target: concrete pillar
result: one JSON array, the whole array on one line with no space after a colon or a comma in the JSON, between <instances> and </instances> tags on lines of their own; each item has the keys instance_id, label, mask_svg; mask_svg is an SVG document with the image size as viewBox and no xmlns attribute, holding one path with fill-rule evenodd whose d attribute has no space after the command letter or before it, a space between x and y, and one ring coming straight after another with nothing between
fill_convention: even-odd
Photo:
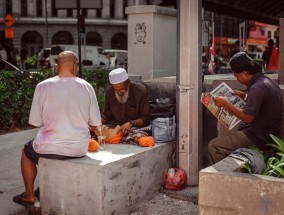
<instances>
[{"instance_id":1,"label":"concrete pillar","mask_svg":"<svg viewBox=\"0 0 284 215\"><path fill-rule=\"evenodd\" d=\"M161 7L154 5L142 5L138 6L127 7L126 12L128 15L128 70L129 74L140 75L142 76L142 80L150 80L154 78L172 76L176 74L176 58L177 24L176 9Z\"/></svg>"},{"instance_id":2,"label":"concrete pillar","mask_svg":"<svg viewBox=\"0 0 284 215\"><path fill-rule=\"evenodd\" d=\"M46 0L47 2L47 9L48 17L51 17L52 15L52 11L51 0Z\"/></svg>"},{"instance_id":3,"label":"concrete pillar","mask_svg":"<svg viewBox=\"0 0 284 215\"><path fill-rule=\"evenodd\" d=\"M115 9L116 15L115 13L115 18L122 19L123 19L123 0L116 0L115 3Z\"/></svg>"},{"instance_id":4,"label":"concrete pillar","mask_svg":"<svg viewBox=\"0 0 284 215\"><path fill-rule=\"evenodd\" d=\"M202 30L201 21L201 1L197 0L180 0L178 7L179 14L178 15L178 56L177 91L178 129L179 133L178 140L179 145L178 150L178 161L179 167L185 170L188 176L188 184L193 185L198 184L198 180L199 166L201 165L201 161L202 129L202 107L200 100L200 96L202 87L201 56L201 28Z\"/></svg>"},{"instance_id":5,"label":"concrete pillar","mask_svg":"<svg viewBox=\"0 0 284 215\"><path fill-rule=\"evenodd\" d=\"M284 18L280 18L279 27L279 66L278 83L280 84L284 84Z\"/></svg>"},{"instance_id":6,"label":"concrete pillar","mask_svg":"<svg viewBox=\"0 0 284 215\"><path fill-rule=\"evenodd\" d=\"M36 0L28 0L27 2L28 16L35 17L36 15Z\"/></svg>"},{"instance_id":7,"label":"concrete pillar","mask_svg":"<svg viewBox=\"0 0 284 215\"><path fill-rule=\"evenodd\" d=\"M110 0L104 0L103 2L102 17L102 18L107 19L109 19L110 15Z\"/></svg>"},{"instance_id":8,"label":"concrete pillar","mask_svg":"<svg viewBox=\"0 0 284 215\"><path fill-rule=\"evenodd\" d=\"M94 10L89 10L87 11L88 17L89 18L96 18L96 10L92 9Z\"/></svg>"},{"instance_id":9,"label":"concrete pillar","mask_svg":"<svg viewBox=\"0 0 284 215\"><path fill-rule=\"evenodd\" d=\"M58 17L62 18L66 18L67 16L67 11L65 10L58 10Z\"/></svg>"},{"instance_id":10,"label":"concrete pillar","mask_svg":"<svg viewBox=\"0 0 284 215\"><path fill-rule=\"evenodd\" d=\"M12 13L14 17L15 18L19 16L20 16L21 12L21 2L17 0L12 0Z\"/></svg>"}]
</instances>

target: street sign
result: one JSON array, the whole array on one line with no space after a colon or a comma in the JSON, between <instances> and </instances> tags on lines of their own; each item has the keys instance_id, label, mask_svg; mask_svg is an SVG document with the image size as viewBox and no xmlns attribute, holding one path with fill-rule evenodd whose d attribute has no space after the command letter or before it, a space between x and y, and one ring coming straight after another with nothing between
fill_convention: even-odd
<instances>
[{"instance_id":1,"label":"street sign","mask_svg":"<svg viewBox=\"0 0 284 215\"><path fill-rule=\"evenodd\" d=\"M5 38L10 39L14 38L14 32L12 28L6 28L5 31Z\"/></svg>"},{"instance_id":2,"label":"street sign","mask_svg":"<svg viewBox=\"0 0 284 215\"><path fill-rule=\"evenodd\" d=\"M11 27L13 25L15 21L14 17L10 14L7 14L4 18L4 23L7 27Z\"/></svg>"}]
</instances>

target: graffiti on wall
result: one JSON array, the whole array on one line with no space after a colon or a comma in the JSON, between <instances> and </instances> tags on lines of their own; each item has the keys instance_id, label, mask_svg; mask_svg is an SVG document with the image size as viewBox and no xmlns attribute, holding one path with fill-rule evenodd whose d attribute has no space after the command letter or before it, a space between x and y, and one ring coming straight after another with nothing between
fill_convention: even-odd
<instances>
[{"instance_id":1,"label":"graffiti on wall","mask_svg":"<svg viewBox=\"0 0 284 215\"><path fill-rule=\"evenodd\" d=\"M135 40L134 44L146 44L146 41L145 40L147 35L146 28L146 27L145 23L136 23L135 30L135 34L136 42Z\"/></svg>"}]
</instances>

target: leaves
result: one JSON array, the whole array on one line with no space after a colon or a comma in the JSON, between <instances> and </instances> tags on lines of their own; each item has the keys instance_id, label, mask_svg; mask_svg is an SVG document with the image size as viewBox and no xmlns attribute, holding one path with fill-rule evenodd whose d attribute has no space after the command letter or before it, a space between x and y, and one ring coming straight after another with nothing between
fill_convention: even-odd
<instances>
[{"instance_id":1,"label":"leaves","mask_svg":"<svg viewBox=\"0 0 284 215\"><path fill-rule=\"evenodd\" d=\"M276 144L268 144L265 146L269 146L273 148L276 152L275 156L269 157L267 161L266 168L264 175L278 177L284 177L284 141L274 135L270 134L271 137L275 143Z\"/></svg>"},{"instance_id":2,"label":"leaves","mask_svg":"<svg viewBox=\"0 0 284 215\"><path fill-rule=\"evenodd\" d=\"M32 102L34 91L38 83L50 77L54 76L54 73L52 69L44 69L40 68L34 71L33 71L31 75L19 75L14 72L10 71L0 71L0 133L16 127L25 128L28 124L29 114ZM108 71L103 67L97 67L92 70L88 70L85 68L83 68L83 78L90 83L93 87L95 89L100 109L104 106L105 98L104 93L106 88L109 84L108 77Z\"/></svg>"},{"instance_id":3,"label":"leaves","mask_svg":"<svg viewBox=\"0 0 284 215\"><path fill-rule=\"evenodd\" d=\"M39 71L32 75L34 76L24 75L20 76L16 73L11 71L0 71L0 104L1 102L0 111L0 127L5 130L8 130L17 127L26 127L28 124L29 113L30 109L35 88L38 83L43 80L52 76L52 71L47 69L43 71L45 72Z\"/></svg>"}]
</instances>

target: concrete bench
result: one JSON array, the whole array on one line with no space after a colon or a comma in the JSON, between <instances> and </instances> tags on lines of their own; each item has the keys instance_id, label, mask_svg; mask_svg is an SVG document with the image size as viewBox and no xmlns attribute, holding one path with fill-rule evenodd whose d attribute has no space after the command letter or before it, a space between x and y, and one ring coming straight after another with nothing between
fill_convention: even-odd
<instances>
[{"instance_id":1,"label":"concrete bench","mask_svg":"<svg viewBox=\"0 0 284 215\"><path fill-rule=\"evenodd\" d=\"M284 180L278 178L260 175L252 175L244 173L234 172L241 167L243 162L233 158L228 157L214 165L200 171L199 178L199 215L206 215L218 214L231 215L241 215L245 214L254 215L283 214L284 209L282 200L284 197Z\"/></svg>"},{"instance_id":2,"label":"concrete bench","mask_svg":"<svg viewBox=\"0 0 284 215\"><path fill-rule=\"evenodd\" d=\"M41 192L41 196L40 201L41 205L42 215L49 214L88 215L93 215L110 214L114 215L121 214L128 214L139 202L147 200L154 192L154 188L162 182L162 171L167 171L168 168L172 166L175 142L169 143L157 144L152 148L142 147L126 144L116 144L118 145L107 144L106 149L95 153L87 153L87 156L79 159L63 160L59 160L39 159L39 184Z\"/></svg>"}]
</instances>

